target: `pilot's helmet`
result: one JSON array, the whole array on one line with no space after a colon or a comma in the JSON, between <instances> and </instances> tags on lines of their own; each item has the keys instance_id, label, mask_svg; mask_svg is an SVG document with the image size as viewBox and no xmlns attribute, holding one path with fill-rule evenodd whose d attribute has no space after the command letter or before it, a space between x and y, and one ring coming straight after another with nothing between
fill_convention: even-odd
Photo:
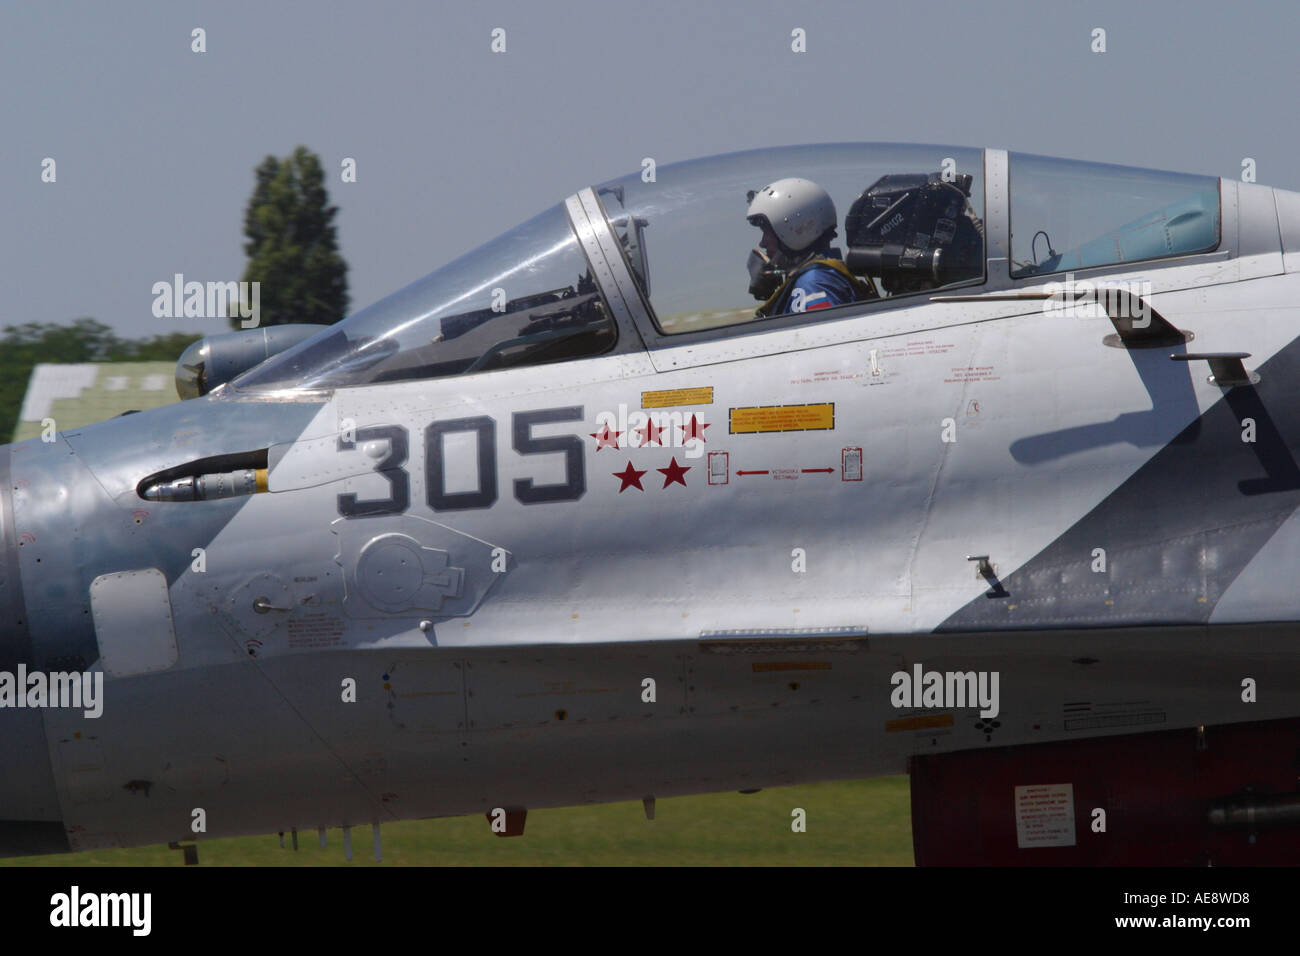
<instances>
[{"instance_id":1,"label":"pilot's helmet","mask_svg":"<svg viewBox=\"0 0 1300 956\"><path fill-rule=\"evenodd\" d=\"M786 178L774 182L751 194L747 217L751 224L760 228L768 225L783 247L793 253L801 253L807 250L837 224L836 210L829 194L817 184L803 178Z\"/></svg>"}]
</instances>

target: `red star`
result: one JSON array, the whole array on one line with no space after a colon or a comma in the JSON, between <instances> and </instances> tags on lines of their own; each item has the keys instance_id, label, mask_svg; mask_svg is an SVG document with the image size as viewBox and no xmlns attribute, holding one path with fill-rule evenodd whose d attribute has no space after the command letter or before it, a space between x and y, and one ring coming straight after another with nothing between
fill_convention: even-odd
<instances>
[{"instance_id":1,"label":"red star","mask_svg":"<svg viewBox=\"0 0 1300 956\"><path fill-rule=\"evenodd\" d=\"M624 432L611 432L609 426L605 425L601 433L589 433L591 437L596 438L598 442L596 452L606 447L612 447L617 448L619 443L619 438Z\"/></svg>"},{"instance_id":2,"label":"red star","mask_svg":"<svg viewBox=\"0 0 1300 956\"><path fill-rule=\"evenodd\" d=\"M685 472L691 470L691 466L680 466L676 461L674 455L668 468L655 469L665 475L663 488L667 488L670 484L675 482L680 484L685 487L686 483L684 477Z\"/></svg>"},{"instance_id":3,"label":"red star","mask_svg":"<svg viewBox=\"0 0 1300 956\"><path fill-rule=\"evenodd\" d=\"M702 442L707 441L703 431L711 425L699 423L696 415L693 414L689 424L683 427L682 443L698 437Z\"/></svg>"},{"instance_id":4,"label":"red star","mask_svg":"<svg viewBox=\"0 0 1300 956\"><path fill-rule=\"evenodd\" d=\"M664 429L656 426L651 416L647 415L647 421L643 428L636 430L638 435L643 436L639 446L643 447L652 442L662 445L661 436Z\"/></svg>"},{"instance_id":5,"label":"red star","mask_svg":"<svg viewBox=\"0 0 1300 956\"><path fill-rule=\"evenodd\" d=\"M635 470L632 465L629 459L626 469L623 473L612 473L614 477L619 478L622 483L619 489L620 494L629 487L635 487L636 489L644 491L640 479L647 472Z\"/></svg>"}]
</instances>

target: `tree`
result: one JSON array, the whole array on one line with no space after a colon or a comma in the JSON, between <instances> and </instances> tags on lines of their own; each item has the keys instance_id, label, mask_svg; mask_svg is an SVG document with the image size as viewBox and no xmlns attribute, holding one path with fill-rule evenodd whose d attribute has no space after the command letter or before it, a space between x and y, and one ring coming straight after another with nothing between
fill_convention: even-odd
<instances>
[{"instance_id":1,"label":"tree","mask_svg":"<svg viewBox=\"0 0 1300 956\"><path fill-rule=\"evenodd\" d=\"M260 324L311 323L330 324L344 317L348 309L347 266L338 251L335 220L338 208L329 205L320 158L302 145L284 160L268 155L255 170L255 185L244 216L245 252L249 259L242 280L259 283ZM231 318L232 327L242 328L239 318Z\"/></svg>"}]
</instances>

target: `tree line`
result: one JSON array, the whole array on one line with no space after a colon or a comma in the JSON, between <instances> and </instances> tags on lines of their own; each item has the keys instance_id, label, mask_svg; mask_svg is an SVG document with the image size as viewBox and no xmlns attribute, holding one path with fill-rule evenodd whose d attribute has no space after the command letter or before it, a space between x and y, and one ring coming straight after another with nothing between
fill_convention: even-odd
<instances>
[{"instance_id":1,"label":"tree line","mask_svg":"<svg viewBox=\"0 0 1300 956\"><path fill-rule=\"evenodd\" d=\"M270 325L300 322L330 324L342 318L348 309L347 267L338 250L335 207L330 205L320 158L301 145L287 158L268 156L254 169L255 184L244 214L244 251L248 260L241 280L260 283L260 325ZM6 326L0 336L0 441L7 441L14 432L33 366L40 363L176 361L186 347L203 336L195 333L172 332L141 339L126 339L115 334L110 326L87 316L66 325L40 322ZM232 328L240 328L238 317L231 319Z\"/></svg>"}]
</instances>

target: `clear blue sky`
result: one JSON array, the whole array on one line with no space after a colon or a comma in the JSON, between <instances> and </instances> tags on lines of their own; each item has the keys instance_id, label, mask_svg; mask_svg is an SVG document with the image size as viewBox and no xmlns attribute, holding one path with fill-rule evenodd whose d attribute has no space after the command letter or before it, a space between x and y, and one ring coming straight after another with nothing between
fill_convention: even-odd
<instances>
[{"instance_id":1,"label":"clear blue sky","mask_svg":"<svg viewBox=\"0 0 1300 956\"><path fill-rule=\"evenodd\" d=\"M1155 2L1134 3L854 2L789 3L652 0L549 3L378 2L4 3L0 3L0 250L5 280L0 325L93 316L131 337L176 330L227 331L224 321L154 318L151 285L180 272L199 281L238 279L244 265L240 222L258 161L305 143L326 163L354 309L370 303L585 186L636 169L645 155L661 163L765 145L861 140L986 146L1234 177L1252 156L1261 182L1300 190L1300 134L1295 97L1300 77L1300 5L1287 3ZM339 183L341 158L357 159L358 183ZM56 159L58 183L41 183L41 160ZM794 27L807 30L807 54L790 52ZM494 27L506 29L506 54L489 51ZM194 27L206 29L207 53L190 52ZM1107 53L1091 53L1091 31L1106 29Z\"/></svg>"}]
</instances>

